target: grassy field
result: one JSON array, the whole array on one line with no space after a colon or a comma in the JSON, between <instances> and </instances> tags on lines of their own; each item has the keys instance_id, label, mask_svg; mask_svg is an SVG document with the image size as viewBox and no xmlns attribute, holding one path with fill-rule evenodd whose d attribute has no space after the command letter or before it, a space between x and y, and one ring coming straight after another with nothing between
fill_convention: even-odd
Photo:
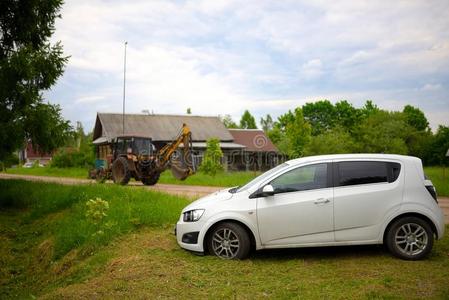
<instances>
[{"instance_id":1,"label":"grassy field","mask_svg":"<svg viewBox=\"0 0 449 300\"><path fill-rule=\"evenodd\" d=\"M437 190L438 195L441 196L448 196L449 198L449 168L437 167L426 167L425 170L426 175L431 179Z\"/></svg>"},{"instance_id":2,"label":"grassy field","mask_svg":"<svg viewBox=\"0 0 449 300\"><path fill-rule=\"evenodd\" d=\"M13 174L29 175L40 176L62 177L66 177L86 179L88 175L88 170L85 168L64 168L42 167L38 167L26 168L21 167L17 168L11 168L6 170L6 173Z\"/></svg>"},{"instance_id":3,"label":"grassy field","mask_svg":"<svg viewBox=\"0 0 449 300\"><path fill-rule=\"evenodd\" d=\"M199 172L183 181L179 181L173 177L170 171L165 171L160 178L159 183L177 184L186 185L220 186L227 187L242 185L248 182L260 173L256 172L225 172L212 176ZM79 168L69 168L65 169L45 167L43 168L20 168L8 169L5 173L17 174L62 177L87 178L87 169ZM425 172L435 185L439 196L449 196L449 168L444 169L443 167L425 167Z\"/></svg>"},{"instance_id":4,"label":"grassy field","mask_svg":"<svg viewBox=\"0 0 449 300\"><path fill-rule=\"evenodd\" d=\"M443 240L437 241L429 259L417 262L403 261L392 257L380 246L316 248L256 252L245 261L226 261L211 256L199 257L179 248L171 231L182 207L188 203L186 199L129 187L97 185L67 186L0 179L0 298L29 298L40 297L49 299L72 298L218 298L222 299L237 298L314 298L345 299L351 298L382 299L440 299L449 296L449 226ZM99 197L109 201L109 211L100 226L90 223L86 217L86 200Z\"/></svg>"}]
</instances>

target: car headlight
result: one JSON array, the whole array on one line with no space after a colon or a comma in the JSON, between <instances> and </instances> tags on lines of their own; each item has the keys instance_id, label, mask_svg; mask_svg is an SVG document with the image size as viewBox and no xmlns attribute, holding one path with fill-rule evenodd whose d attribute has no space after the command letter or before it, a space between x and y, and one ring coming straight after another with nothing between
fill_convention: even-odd
<instances>
[{"instance_id":1,"label":"car headlight","mask_svg":"<svg viewBox=\"0 0 449 300\"><path fill-rule=\"evenodd\" d=\"M203 209L197 209L193 210L187 211L183 213L183 221L186 222L194 222L199 220L203 214L205 210Z\"/></svg>"}]
</instances>

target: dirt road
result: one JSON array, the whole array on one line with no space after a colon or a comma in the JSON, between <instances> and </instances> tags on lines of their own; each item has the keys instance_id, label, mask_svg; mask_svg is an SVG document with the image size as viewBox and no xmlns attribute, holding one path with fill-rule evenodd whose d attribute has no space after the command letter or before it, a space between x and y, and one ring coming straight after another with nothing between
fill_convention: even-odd
<instances>
[{"instance_id":1,"label":"dirt road","mask_svg":"<svg viewBox=\"0 0 449 300\"><path fill-rule=\"evenodd\" d=\"M130 185L142 188L169 193L172 194L186 196L192 198L199 198L224 188L222 187L198 186L163 184L157 184L154 186L145 186L138 182L132 182ZM20 179L32 181L36 181L49 182L72 185L77 184L97 184L95 180L85 179L80 179L60 177L35 176L29 175L23 175L0 173L0 179ZM446 224L449 224L449 198L445 197L439 197L439 204L445 215L445 220Z\"/></svg>"},{"instance_id":2,"label":"dirt road","mask_svg":"<svg viewBox=\"0 0 449 300\"><path fill-rule=\"evenodd\" d=\"M198 186L181 185L167 184L157 184L153 186L145 186L139 182L130 182L129 185L152 190L164 192L176 195L180 195L189 197L194 198L198 198L209 194L224 188L222 187ZM20 179L32 181L50 182L55 183L71 185L80 184L97 184L95 180L87 179L82 179L62 177L39 176L29 175L8 174L4 173L0 173L0 179ZM111 182L106 182L106 184L114 184Z\"/></svg>"}]
</instances>

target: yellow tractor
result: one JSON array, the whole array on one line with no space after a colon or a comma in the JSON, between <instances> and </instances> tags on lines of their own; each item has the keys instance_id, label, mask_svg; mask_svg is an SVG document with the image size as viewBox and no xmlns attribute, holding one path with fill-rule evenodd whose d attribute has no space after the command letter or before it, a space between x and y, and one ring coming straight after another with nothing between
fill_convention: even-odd
<instances>
[{"instance_id":1,"label":"yellow tractor","mask_svg":"<svg viewBox=\"0 0 449 300\"><path fill-rule=\"evenodd\" d=\"M112 155L108 160L101 163L96 163L96 168L93 172L96 179L100 181L111 179L117 184L126 185L132 177L146 185L152 185L156 184L162 172L170 168L175 178L182 180L195 173L196 169L193 155L192 146L191 131L187 125L184 123L178 135L175 139L158 150L154 146L151 138L132 135L128 135L120 136L114 139L111 145L112 151ZM108 167L103 166L107 163Z\"/></svg>"}]
</instances>

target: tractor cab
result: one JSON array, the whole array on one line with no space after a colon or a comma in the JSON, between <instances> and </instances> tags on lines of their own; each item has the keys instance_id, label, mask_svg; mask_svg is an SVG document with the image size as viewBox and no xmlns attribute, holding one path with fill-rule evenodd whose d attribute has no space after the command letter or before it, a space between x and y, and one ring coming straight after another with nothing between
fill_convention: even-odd
<instances>
[{"instance_id":1,"label":"tractor cab","mask_svg":"<svg viewBox=\"0 0 449 300\"><path fill-rule=\"evenodd\" d=\"M113 157L114 161L118 156L133 155L137 157L142 156L153 156L156 151L156 149L152 142L152 139L147 137L133 136L118 136L113 142Z\"/></svg>"}]
</instances>

